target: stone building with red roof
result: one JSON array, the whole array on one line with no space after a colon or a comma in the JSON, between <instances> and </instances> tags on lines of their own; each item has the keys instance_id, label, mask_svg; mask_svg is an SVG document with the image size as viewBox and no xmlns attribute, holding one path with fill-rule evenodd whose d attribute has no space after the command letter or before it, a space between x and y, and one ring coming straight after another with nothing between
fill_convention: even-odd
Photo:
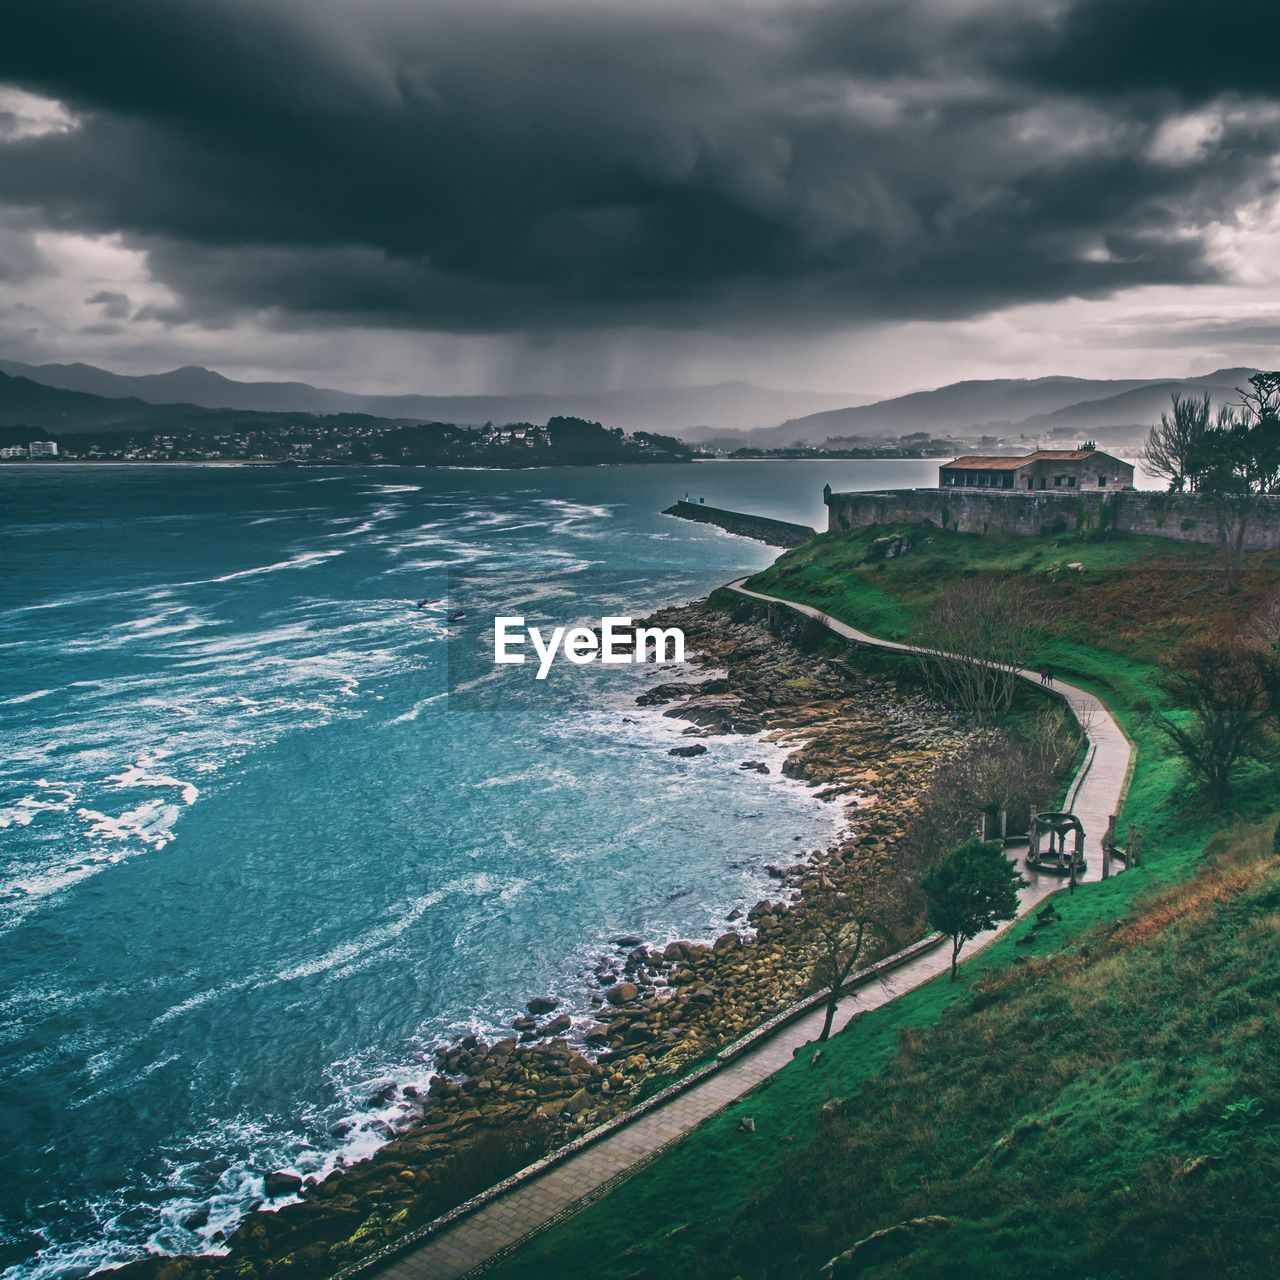
<instances>
[{"instance_id":1,"label":"stone building with red roof","mask_svg":"<svg viewBox=\"0 0 1280 1280\"><path fill-rule=\"evenodd\" d=\"M1125 490L1133 488L1134 466L1100 450L1090 443L1074 450L1039 450L1024 456L964 456L942 465L939 470L939 487L943 489L962 488L1012 492Z\"/></svg>"}]
</instances>

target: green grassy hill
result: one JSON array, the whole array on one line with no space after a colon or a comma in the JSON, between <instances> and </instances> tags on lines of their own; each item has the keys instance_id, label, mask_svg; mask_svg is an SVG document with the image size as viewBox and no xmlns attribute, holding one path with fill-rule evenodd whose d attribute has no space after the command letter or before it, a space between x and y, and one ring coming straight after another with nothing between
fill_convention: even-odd
<instances>
[{"instance_id":1,"label":"green grassy hill","mask_svg":"<svg viewBox=\"0 0 1280 1280\"><path fill-rule=\"evenodd\" d=\"M814 1049L597 1204L529 1244L492 1273L506 1280L538 1280L573 1272L618 1279L815 1276L826 1261L875 1233L916 1218L941 1220L884 1235L836 1275L985 1277L1274 1276L1280 1224L1272 1192L1280 1177L1280 867L1272 844L1280 791L1273 769L1255 764L1233 797L1233 814L1206 812L1182 788L1182 771L1149 716L1160 705L1159 662L1187 638L1236 632L1280 585L1274 557L1254 557L1242 595L1228 599L1218 590L1215 552L1155 539L1000 539L911 529L911 552L891 561L868 559L882 528L826 537L788 554L751 583L764 591L811 604L876 635L905 639L933 596L961 577L987 569L1017 569L1033 584L1049 623L1042 661L1103 696L1139 750L1122 822L1146 828L1147 865L1054 899L1061 919L1047 928L1024 922L963 966L960 983L934 982L853 1023L815 1060Z\"/></svg>"}]
</instances>

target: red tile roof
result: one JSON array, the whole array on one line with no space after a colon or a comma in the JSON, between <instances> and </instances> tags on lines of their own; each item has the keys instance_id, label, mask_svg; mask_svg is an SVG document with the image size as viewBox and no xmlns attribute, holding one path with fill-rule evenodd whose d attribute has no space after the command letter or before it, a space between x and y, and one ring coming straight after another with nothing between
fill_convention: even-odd
<instances>
[{"instance_id":1,"label":"red tile roof","mask_svg":"<svg viewBox=\"0 0 1280 1280\"><path fill-rule=\"evenodd\" d=\"M958 457L954 461L943 464L942 469L1015 470L1029 463L1037 461L1079 461L1089 458L1099 451L1093 450L1077 449L1075 450L1040 450L1024 456L970 456Z\"/></svg>"}]
</instances>

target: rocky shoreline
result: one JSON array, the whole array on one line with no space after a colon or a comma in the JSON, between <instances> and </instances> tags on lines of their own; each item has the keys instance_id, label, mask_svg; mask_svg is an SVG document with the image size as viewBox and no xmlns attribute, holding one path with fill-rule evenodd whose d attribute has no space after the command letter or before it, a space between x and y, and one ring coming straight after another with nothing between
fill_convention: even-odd
<instances>
[{"instance_id":1,"label":"rocky shoreline","mask_svg":"<svg viewBox=\"0 0 1280 1280\"><path fill-rule=\"evenodd\" d=\"M744 601L727 612L705 602L662 611L661 624L681 626L705 678L653 687L637 700L687 724L678 755L706 756L720 735L764 733L789 751L781 771L845 806L849 822L829 849L781 851L767 869L775 888L755 903L732 909L718 938L653 946L638 936L619 936L593 969L597 986L589 1011L564 1009L553 997L533 997L506 1037L489 1044L473 1035L439 1049L427 1091L388 1084L376 1101L402 1103L409 1123L372 1157L309 1186L283 1170L267 1175L268 1198L301 1197L275 1212L266 1206L246 1216L219 1256L148 1258L125 1269L167 1280L262 1276L270 1272L322 1276L346 1267L632 1105L813 989L817 941L824 921L839 915L851 891L893 861L892 845L938 767L970 746L977 735L916 685L865 673L849 662L807 652L803 627L791 619L769 626L765 610ZM902 929L919 933L923 921L904 918ZM745 761L741 767L769 772L763 761Z\"/></svg>"}]
</instances>

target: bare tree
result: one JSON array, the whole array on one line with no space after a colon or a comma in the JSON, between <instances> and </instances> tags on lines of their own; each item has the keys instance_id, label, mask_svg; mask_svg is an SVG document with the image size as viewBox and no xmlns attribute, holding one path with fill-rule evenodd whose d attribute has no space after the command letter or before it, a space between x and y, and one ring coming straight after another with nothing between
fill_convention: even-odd
<instances>
[{"instance_id":1,"label":"bare tree","mask_svg":"<svg viewBox=\"0 0 1280 1280\"><path fill-rule=\"evenodd\" d=\"M1021 670L1035 651L1045 625L1045 606L1024 580L1010 576L987 575L964 581L946 590L927 612L922 629L923 647L928 651L921 658L921 669L932 691L978 723L993 723L1009 712Z\"/></svg>"},{"instance_id":2,"label":"bare tree","mask_svg":"<svg viewBox=\"0 0 1280 1280\"><path fill-rule=\"evenodd\" d=\"M1272 706L1269 690L1274 682L1266 654L1237 642L1199 641L1180 649L1162 683L1174 706L1185 714L1178 716L1159 714L1155 721L1182 757L1194 779L1204 786L1214 804L1219 803L1229 794L1237 766L1258 751Z\"/></svg>"},{"instance_id":3,"label":"bare tree","mask_svg":"<svg viewBox=\"0 0 1280 1280\"><path fill-rule=\"evenodd\" d=\"M1172 397L1172 412L1162 412L1160 423L1150 429L1147 441L1140 454L1140 460L1147 469L1166 480L1170 489L1196 491L1198 478L1197 453L1209 427L1210 411L1210 398L1207 392L1201 400L1175 393Z\"/></svg>"},{"instance_id":4,"label":"bare tree","mask_svg":"<svg viewBox=\"0 0 1280 1280\"><path fill-rule=\"evenodd\" d=\"M952 849L979 833L983 814L995 814L1003 809L1008 816L1010 834L1026 831L1032 811L1053 795L1080 743L1079 733L1063 715L1048 708L1023 737L1000 732L988 735L938 770L907 821L897 845L899 865L907 877L919 877L937 858L940 850Z\"/></svg>"},{"instance_id":5,"label":"bare tree","mask_svg":"<svg viewBox=\"0 0 1280 1280\"><path fill-rule=\"evenodd\" d=\"M1265 652L1280 658L1280 591L1270 597L1255 613L1249 621L1245 631L1245 639Z\"/></svg>"},{"instance_id":6,"label":"bare tree","mask_svg":"<svg viewBox=\"0 0 1280 1280\"><path fill-rule=\"evenodd\" d=\"M826 1041L830 1036L843 985L857 968L874 928L873 921L863 916L853 920L823 919L816 928L814 972L814 986L818 989L827 988L824 1023L818 1041Z\"/></svg>"}]
</instances>

